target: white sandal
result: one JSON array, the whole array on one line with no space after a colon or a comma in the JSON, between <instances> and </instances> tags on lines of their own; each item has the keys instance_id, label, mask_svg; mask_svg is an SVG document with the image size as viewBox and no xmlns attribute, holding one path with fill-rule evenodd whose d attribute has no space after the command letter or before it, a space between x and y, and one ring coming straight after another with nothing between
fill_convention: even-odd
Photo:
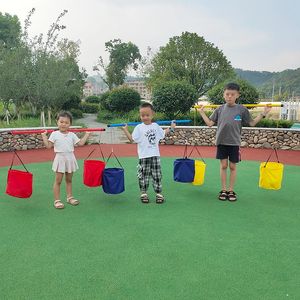
<instances>
[{"instance_id":1,"label":"white sandal","mask_svg":"<svg viewBox=\"0 0 300 300\"><path fill-rule=\"evenodd\" d=\"M62 200L55 200L54 203L54 207L57 209L63 209L64 208L64 204L60 201Z\"/></svg>"},{"instance_id":2,"label":"white sandal","mask_svg":"<svg viewBox=\"0 0 300 300\"><path fill-rule=\"evenodd\" d=\"M78 205L80 203L78 199L77 201L73 196L67 198L67 203L74 206Z\"/></svg>"}]
</instances>

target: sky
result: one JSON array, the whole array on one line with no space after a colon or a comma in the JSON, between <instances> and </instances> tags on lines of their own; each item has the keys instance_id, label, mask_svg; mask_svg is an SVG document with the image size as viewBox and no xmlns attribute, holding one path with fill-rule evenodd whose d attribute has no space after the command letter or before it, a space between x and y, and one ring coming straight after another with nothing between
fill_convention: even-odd
<instances>
[{"instance_id":1,"label":"sky","mask_svg":"<svg viewBox=\"0 0 300 300\"><path fill-rule=\"evenodd\" d=\"M287 69L295 69L300 67L300 1L296 0L251 0L246 1L240 0L148 0L58 0L0 0L0 12L18 16L22 24L31 8L37 8L32 20L30 32L32 36L39 33L46 33L50 25L64 9L69 10L61 22L67 27L61 36L79 42L81 51L79 64L87 70L90 75L95 75L92 70L100 55L107 58L104 42L118 38L125 42L131 41L139 47L141 53L145 56L148 45L154 52L165 45L171 37L180 35L185 31L194 32L203 37L221 50L235 68L241 68L245 70L270 71L281 71Z\"/></svg>"}]
</instances>

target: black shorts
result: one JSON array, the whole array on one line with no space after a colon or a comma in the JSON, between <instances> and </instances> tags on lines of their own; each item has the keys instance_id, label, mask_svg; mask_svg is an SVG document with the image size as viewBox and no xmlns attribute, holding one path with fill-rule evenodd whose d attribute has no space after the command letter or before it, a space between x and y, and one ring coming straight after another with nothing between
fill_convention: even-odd
<instances>
[{"instance_id":1,"label":"black shorts","mask_svg":"<svg viewBox=\"0 0 300 300\"><path fill-rule=\"evenodd\" d=\"M217 145L217 151L216 158L219 159L229 159L229 161L233 163L237 163L241 161L240 147L239 146L223 145Z\"/></svg>"}]
</instances>

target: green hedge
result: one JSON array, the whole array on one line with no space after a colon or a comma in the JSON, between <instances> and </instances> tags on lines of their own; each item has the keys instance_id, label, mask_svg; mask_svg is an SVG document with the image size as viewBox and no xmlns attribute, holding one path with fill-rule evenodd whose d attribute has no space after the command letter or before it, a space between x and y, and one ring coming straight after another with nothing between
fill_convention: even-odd
<instances>
[{"instance_id":1,"label":"green hedge","mask_svg":"<svg viewBox=\"0 0 300 300\"><path fill-rule=\"evenodd\" d=\"M98 113L99 109L99 105L94 103L90 103L82 102L80 106L80 109L85 113Z\"/></svg>"}]
</instances>

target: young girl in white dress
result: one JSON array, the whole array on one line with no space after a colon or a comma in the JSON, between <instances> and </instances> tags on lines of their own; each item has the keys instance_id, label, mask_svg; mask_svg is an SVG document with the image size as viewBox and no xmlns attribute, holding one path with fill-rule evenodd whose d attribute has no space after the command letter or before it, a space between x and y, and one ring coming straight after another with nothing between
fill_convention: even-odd
<instances>
[{"instance_id":1,"label":"young girl in white dress","mask_svg":"<svg viewBox=\"0 0 300 300\"><path fill-rule=\"evenodd\" d=\"M65 175L67 198L67 203L73 205L78 205L79 201L74 198L72 192L72 181L73 173L78 169L78 165L74 153L74 146L76 145L80 146L84 145L90 134L90 132L86 132L84 136L80 139L73 133L69 131L69 127L71 126L72 122L72 114L66 111L63 111L58 114L57 119L58 130L51 133L51 134L48 140L47 136L47 132L42 133L43 142L46 148L50 148L54 146L54 151L56 154L55 158L53 162L52 169L55 173L55 179L53 188L54 196L54 207L58 209L63 209L64 205L60 199L60 188L63 177Z\"/></svg>"}]
</instances>

